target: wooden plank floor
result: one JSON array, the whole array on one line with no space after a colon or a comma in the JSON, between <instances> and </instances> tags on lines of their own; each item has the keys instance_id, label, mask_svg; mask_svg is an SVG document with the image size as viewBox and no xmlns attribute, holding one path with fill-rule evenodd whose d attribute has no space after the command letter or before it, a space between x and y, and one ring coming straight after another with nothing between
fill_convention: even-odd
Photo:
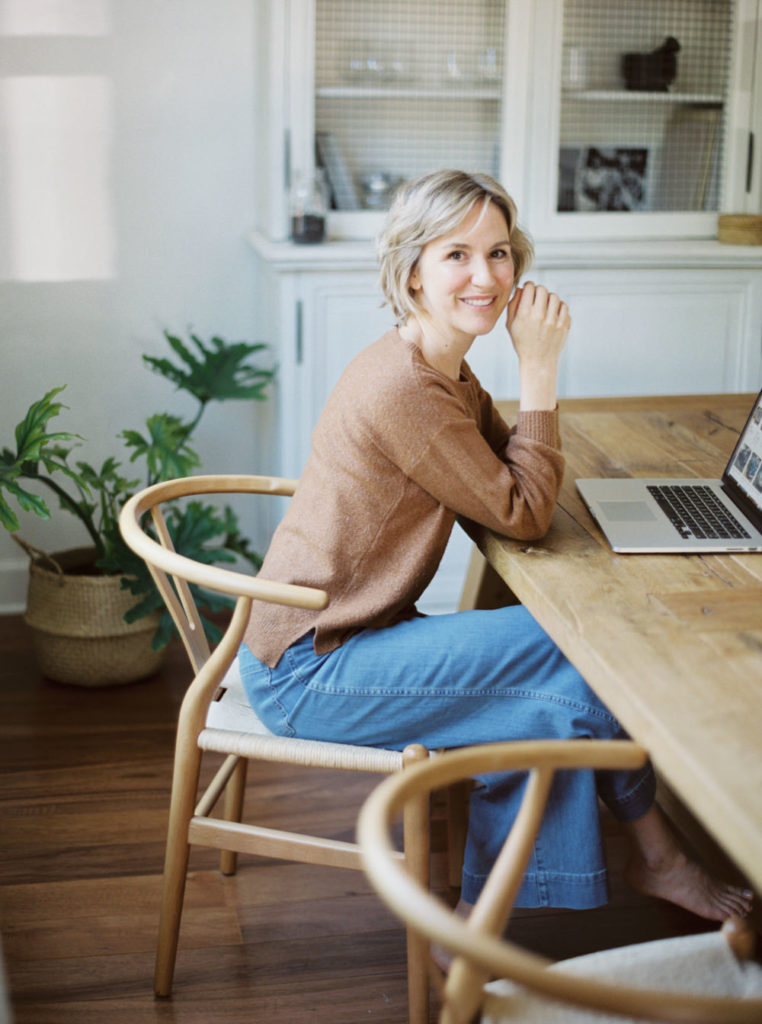
<instances>
[{"instance_id":1,"label":"wooden plank floor","mask_svg":"<svg viewBox=\"0 0 762 1024\"><path fill-rule=\"evenodd\" d=\"M156 1001L151 993L153 957L175 717L188 676L183 653L173 647L164 670L151 680L122 687L91 690L57 685L41 678L35 667L26 630L20 617L0 617L0 754L2 822L0 833L0 923L15 1024L143 1024L147 1022L250 1024L278 1020L296 1024L401 1024L407 1015L403 931L383 908L361 874L241 857L237 877L220 877L213 851L193 850L173 999ZM702 929L705 925L690 915L614 886L611 905L596 911L519 911L510 929L514 938L557 957L632 941ZM246 806L274 827L313 827L337 838L351 838L358 806L377 778L264 765L250 775ZM433 867L435 883L444 888L443 822L435 822ZM624 854L620 838L611 827L608 844L614 882Z\"/></svg>"}]
</instances>

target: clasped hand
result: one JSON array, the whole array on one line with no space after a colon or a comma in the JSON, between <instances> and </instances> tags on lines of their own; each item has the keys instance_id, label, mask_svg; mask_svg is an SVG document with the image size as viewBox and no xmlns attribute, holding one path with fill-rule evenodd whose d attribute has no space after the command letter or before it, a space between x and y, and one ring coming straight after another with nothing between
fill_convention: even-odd
<instances>
[{"instance_id":1,"label":"clasped hand","mask_svg":"<svg viewBox=\"0 0 762 1024\"><path fill-rule=\"evenodd\" d=\"M556 364L566 341L571 324L571 319L567 305L554 293L550 292L544 287L527 281L523 286L517 288L507 307L506 325L520 364L527 361L543 366Z\"/></svg>"}]
</instances>

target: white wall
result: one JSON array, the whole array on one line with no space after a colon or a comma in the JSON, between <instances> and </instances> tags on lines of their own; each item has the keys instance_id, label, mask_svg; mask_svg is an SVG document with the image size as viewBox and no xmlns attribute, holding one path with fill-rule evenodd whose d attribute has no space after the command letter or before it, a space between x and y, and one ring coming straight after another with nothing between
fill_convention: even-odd
<instances>
[{"instance_id":1,"label":"white wall","mask_svg":"<svg viewBox=\"0 0 762 1024\"><path fill-rule=\"evenodd\" d=\"M189 412L193 406L142 365L141 354L169 354L161 329L258 341L252 282L253 259L243 235L254 224L257 175L255 80L258 24L252 0L0 0L0 392L0 447L14 447L13 430L31 402L55 385L67 384L63 399L71 409L50 424L87 437L81 456L95 463L122 450L115 433L127 427L141 429L146 416L156 411ZM263 406L230 404L208 407L198 445L206 469L261 472L267 416ZM26 559L4 530L0 528L0 613L21 609L25 601ZM87 541L72 517L58 515L48 524L26 514L20 532L28 541L50 551Z\"/></svg>"}]
</instances>

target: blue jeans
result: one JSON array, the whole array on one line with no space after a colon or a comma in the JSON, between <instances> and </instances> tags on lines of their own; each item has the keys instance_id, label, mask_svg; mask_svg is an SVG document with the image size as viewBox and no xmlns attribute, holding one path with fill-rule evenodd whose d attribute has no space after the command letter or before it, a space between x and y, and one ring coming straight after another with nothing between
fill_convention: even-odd
<instances>
[{"instance_id":1,"label":"blue jeans","mask_svg":"<svg viewBox=\"0 0 762 1024\"><path fill-rule=\"evenodd\" d=\"M316 656L311 632L287 650L274 671L262 663L243 644L238 656L243 684L254 710L274 734L400 749L415 741L433 749L518 739L573 738L613 739L626 736L619 724L553 642L521 605L498 609L415 618L386 629L360 631L332 653ZM655 779L650 765L641 770L616 772L564 771L556 774L546 813L516 906L588 908L607 901L606 872L597 801L598 795L619 820L633 820L646 812L654 801ZM480 775L472 794L462 884L462 899L474 903L516 815L525 778L521 772Z\"/></svg>"}]
</instances>

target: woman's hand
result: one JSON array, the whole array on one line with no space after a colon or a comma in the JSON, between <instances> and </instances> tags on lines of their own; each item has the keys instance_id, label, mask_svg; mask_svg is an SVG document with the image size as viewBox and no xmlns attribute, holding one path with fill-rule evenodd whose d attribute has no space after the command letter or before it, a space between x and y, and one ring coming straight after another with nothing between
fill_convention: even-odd
<instances>
[{"instance_id":1,"label":"woman's hand","mask_svg":"<svg viewBox=\"0 0 762 1024\"><path fill-rule=\"evenodd\" d=\"M571 324L568 307L558 296L543 287L527 282L515 292L508 305L506 323L519 361L520 381L520 408L537 410L554 409L556 405L558 360L565 344Z\"/></svg>"}]
</instances>

